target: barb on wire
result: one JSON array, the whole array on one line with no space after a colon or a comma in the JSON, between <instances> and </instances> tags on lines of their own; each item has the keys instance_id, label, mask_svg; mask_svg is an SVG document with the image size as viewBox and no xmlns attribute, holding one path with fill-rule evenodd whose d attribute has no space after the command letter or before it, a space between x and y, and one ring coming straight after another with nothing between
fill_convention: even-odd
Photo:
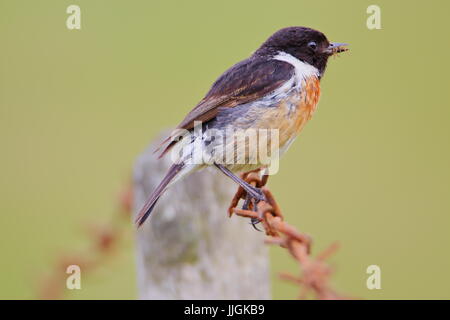
<instances>
[{"instance_id":1,"label":"barb on wire","mask_svg":"<svg viewBox=\"0 0 450 320\"><path fill-rule=\"evenodd\" d=\"M241 187L239 187L231 202L228 212L230 216L234 213L239 216L255 220L260 221L268 237L265 243L278 245L283 248L286 248L290 254L298 263L302 271L301 276L295 276L284 273L279 276L283 279L292 282L300 287L299 299L305 299L312 295L317 299L345 299L345 297L335 292L330 286L329 282L333 269L324 261L337 250L338 245L334 244L320 254L315 257L311 257L311 246L312 240L307 234L300 232L297 229L285 222L281 210L269 189L265 186L268 179L267 175L260 176L259 170L255 170L241 175L241 178L251 185L261 189L268 201L261 201L255 206L251 202L248 210L237 209L240 199L246 199L246 191Z\"/></svg>"}]
</instances>

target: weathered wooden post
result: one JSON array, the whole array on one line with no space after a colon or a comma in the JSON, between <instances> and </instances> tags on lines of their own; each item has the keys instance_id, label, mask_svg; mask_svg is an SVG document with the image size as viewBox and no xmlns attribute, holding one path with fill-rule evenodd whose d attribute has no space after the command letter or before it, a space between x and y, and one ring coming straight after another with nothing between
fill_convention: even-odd
<instances>
[{"instance_id":1,"label":"weathered wooden post","mask_svg":"<svg viewBox=\"0 0 450 320\"><path fill-rule=\"evenodd\" d=\"M263 242L264 234L253 229L247 220L237 217L227 218L227 208L237 186L215 169L207 169L193 174L170 188L160 200L150 219L137 231L136 239L137 255L137 277L140 299L270 299L270 284L268 251ZM161 180L170 164L170 156L159 159L152 153L156 146L150 146L137 160L134 170L134 214L138 211L149 194Z\"/></svg>"}]
</instances>

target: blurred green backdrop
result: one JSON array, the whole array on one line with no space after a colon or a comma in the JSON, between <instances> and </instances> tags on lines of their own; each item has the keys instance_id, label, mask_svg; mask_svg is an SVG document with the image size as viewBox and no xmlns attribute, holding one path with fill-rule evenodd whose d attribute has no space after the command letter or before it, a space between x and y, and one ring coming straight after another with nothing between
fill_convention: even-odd
<instances>
[{"instance_id":1,"label":"blurred green backdrop","mask_svg":"<svg viewBox=\"0 0 450 320\"><path fill-rule=\"evenodd\" d=\"M280 172L269 182L290 222L313 236L316 252L338 239L342 247L331 261L338 268L333 283L339 291L362 298L450 298L449 225L450 221L449 82L448 1L415 2L409 1L174 1L0 0L0 139L1 143L0 218L0 298L35 298L38 279L52 266L54 257L60 252L84 247L85 243L80 227L84 222L108 220L116 204L116 194L128 179L134 159L161 129L174 126L201 98L215 78L228 67L247 56L274 31L285 26L304 25L322 30L330 40L351 43L351 51L331 60L322 84L322 97L318 112L283 159ZM120 254L83 281L83 289L69 293L67 298L136 298L133 247L130 240ZM298 271L284 251L272 248L273 294L275 298L296 298L297 288L276 279L279 271ZM366 288L366 267L373 263L382 268L382 289L370 291ZM71 3L81 6L82 30L66 29L66 9ZM375 3L381 7L383 30L368 30L366 8Z\"/></svg>"}]
</instances>

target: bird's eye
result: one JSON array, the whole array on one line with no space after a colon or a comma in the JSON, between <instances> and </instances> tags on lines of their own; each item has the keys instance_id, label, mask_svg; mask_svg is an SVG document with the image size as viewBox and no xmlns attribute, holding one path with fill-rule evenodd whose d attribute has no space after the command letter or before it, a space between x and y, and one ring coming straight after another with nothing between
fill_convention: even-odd
<instances>
[{"instance_id":1,"label":"bird's eye","mask_svg":"<svg viewBox=\"0 0 450 320\"><path fill-rule=\"evenodd\" d=\"M312 41L308 43L308 47L314 50L316 50L317 46L317 43L313 41Z\"/></svg>"}]
</instances>

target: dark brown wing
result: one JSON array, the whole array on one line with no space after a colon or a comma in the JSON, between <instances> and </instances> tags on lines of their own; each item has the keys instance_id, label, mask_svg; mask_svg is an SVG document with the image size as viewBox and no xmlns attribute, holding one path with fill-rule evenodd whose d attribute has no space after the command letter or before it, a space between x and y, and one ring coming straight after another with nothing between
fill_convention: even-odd
<instances>
[{"instance_id":1,"label":"dark brown wing","mask_svg":"<svg viewBox=\"0 0 450 320\"><path fill-rule=\"evenodd\" d=\"M292 65L283 61L271 60L256 57L245 60L233 66L218 78L204 98L200 102L185 118L176 128L192 129L194 125L194 121L200 121L205 122L212 119L217 115L219 107L230 107L256 100L273 91L292 77L294 70Z\"/></svg>"},{"instance_id":2,"label":"dark brown wing","mask_svg":"<svg viewBox=\"0 0 450 320\"><path fill-rule=\"evenodd\" d=\"M253 56L235 65L222 74L215 82L207 94L200 102L185 118L177 127L179 129L193 129L195 121L200 121L204 123L216 117L220 107L233 107L256 100L273 91L279 87L293 76L294 72L294 68L291 64L281 61ZM172 140L164 149L160 156L162 156L177 142ZM168 142L171 138L170 137L164 142Z\"/></svg>"}]
</instances>

